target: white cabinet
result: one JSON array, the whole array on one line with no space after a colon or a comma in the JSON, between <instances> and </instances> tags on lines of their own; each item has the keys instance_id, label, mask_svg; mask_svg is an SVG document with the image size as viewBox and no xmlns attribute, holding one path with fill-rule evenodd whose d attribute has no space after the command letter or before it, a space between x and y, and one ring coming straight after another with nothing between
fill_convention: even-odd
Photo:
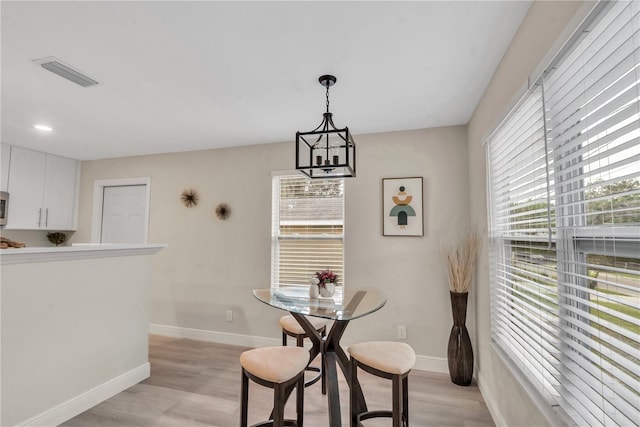
<instances>
[{"instance_id":1,"label":"white cabinet","mask_svg":"<svg viewBox=\"0 0 640 427\"><path fill-rule=\"evenodd\" d=\"M1 177L0 181L1 185L0 191L8 191L9 162L10 160L11 146L4 144L0 144L1 151L0 156L1 164L0 169L1 167Z\"/></svg>"},{"instance_id":2,"label":"white cabinet","mask_svg":"<svg viewBox=\"0 0 640 427\"><path fill-rule=\"evenodd\" d=\"M56 156L48 155L47 159L44 194L43 208L45 209L44 228L56 230L67 230L76 229L77 215L76 216L77 206L78 175L80 168L79 161Z\"/></svg>"},{"instance_id":3,"label":"white cabinet","mask_svg":"<svg viewBox=\"0 0 640 427\"><path fill-rule=\"evenodd\" d=\"M77 196L79 165L78 161L13 146L11 150L8 190L10 194L10 199L7 224L6 229L13 229L72 230L76 228Z\"/></svg>"}]
</instances>

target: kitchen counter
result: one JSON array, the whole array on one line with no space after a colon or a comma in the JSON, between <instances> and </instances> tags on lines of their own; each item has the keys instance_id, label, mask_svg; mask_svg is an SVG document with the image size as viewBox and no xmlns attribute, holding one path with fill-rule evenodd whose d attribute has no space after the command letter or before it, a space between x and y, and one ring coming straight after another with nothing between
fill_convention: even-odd
<instances>
[{"instance_id":1,"label":"kitchen counter","mask_svg":"<svg viewBox=\"0 0 640 427\"><path fill-rule=\"evenodd\" d=\"M148 339L150 316L153 255L167 245L160 244L126 245L105 245L86 244L60 247L31 247L0 250L0 315L1 341L0 352L0 426L57 425L143 380L149 376Z\"/></svg>"},{"instance_id":2,"label":"kitchen counter","mask_svg":"<svg viewBox=\"0 0 640 427\"><path fill-rule=\"evenodd\" d=\"M55 261L78 259L98 258L118 256L147 255L152 255L168 245L164 244L75 244L71 246L47 247L32 247L0 249L0 265L4 265L24 263Z\"/></svg>"}]
</instances>

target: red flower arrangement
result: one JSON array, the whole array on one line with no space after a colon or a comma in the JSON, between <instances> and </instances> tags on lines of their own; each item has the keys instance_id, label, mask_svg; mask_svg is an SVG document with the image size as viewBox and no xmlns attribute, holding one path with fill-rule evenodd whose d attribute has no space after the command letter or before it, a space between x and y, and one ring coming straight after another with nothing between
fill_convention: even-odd
<instances>
[{"instance_id":1,"label":"red flower arrangement","mask_svg":"<svg viewBox=\"0 0 640 427\"><path fill-rule=\"evenodd\" d=\"M317 278L319 281L319 286L323 287L325 283L332 283L336 284L337 280L338 280L338 276L330 270L326 269L327 270L316 272L315 274Z\"/></svg>"}]
</instances>

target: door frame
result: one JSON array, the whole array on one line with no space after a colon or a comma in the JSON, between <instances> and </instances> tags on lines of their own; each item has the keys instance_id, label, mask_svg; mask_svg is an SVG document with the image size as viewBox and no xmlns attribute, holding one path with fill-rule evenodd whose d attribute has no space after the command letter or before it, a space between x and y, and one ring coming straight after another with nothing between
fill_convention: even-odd
<instances>
[{"instance_id":1,"label":"door frame","mask_svg":"<svg viewBox=\"0 0 640 427\"><path fill-rule=\"evenodd\" d=\"M145 213L144 218L144 244L148 243L149 220L150 204L150 177L140 177L136 178L111 179L101 180L94 181L93 200L92 226L91 233L91 243L100 243L102 224L104 197L104 188L107 187L146 185Z\"/></svg>"}]
</instances>

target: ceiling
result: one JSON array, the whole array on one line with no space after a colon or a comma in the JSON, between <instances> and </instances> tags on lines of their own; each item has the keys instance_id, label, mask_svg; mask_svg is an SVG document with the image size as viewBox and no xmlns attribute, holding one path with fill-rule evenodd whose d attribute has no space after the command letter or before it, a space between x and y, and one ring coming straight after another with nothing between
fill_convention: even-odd
<instances>
[{"instance_id":1,"label":"ceiling","mask_svg":"<svg viewBox=\"0 0 640 427\"><path fill-rule=\"evenodd\" d=\"M293 141L297 130L308 131L320 124L325 107L325 90L316 80L322 74L334 74L338 81L330 90L330 108L338 127L348 126L356 138L360 134L467 124L491 77L530 5L530 1L320 2L294 1L273 2L161 1L121 2L1 2L1 142L83 160ZM41 68L32 61L53 56L100 82L97 86L83 88ZM52 133L33 129L36 123L51 125Z\"/></svg>"}]
</instances>

